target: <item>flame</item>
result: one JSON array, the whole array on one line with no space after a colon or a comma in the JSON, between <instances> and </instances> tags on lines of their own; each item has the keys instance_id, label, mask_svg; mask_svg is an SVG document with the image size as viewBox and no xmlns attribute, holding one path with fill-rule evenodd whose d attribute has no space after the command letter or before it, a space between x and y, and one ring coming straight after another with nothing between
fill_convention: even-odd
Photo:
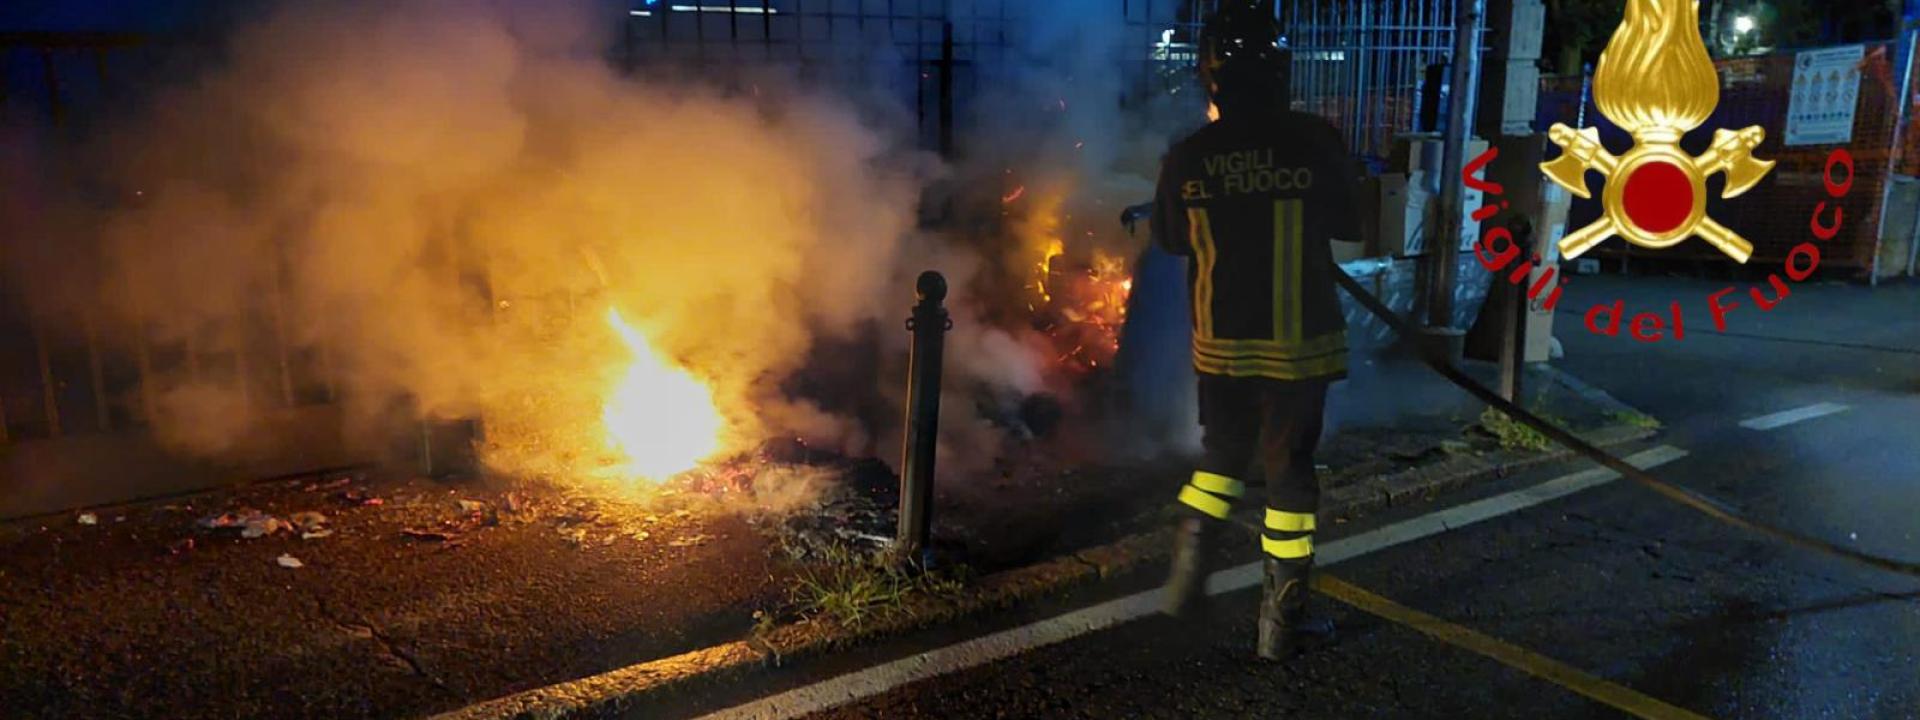
<instances>
[{"instance_id":1,"label":"flame","mask_svg":"<svg viewBox=\"0 0 1920 720\"><path fill-rule=\"evenodd\" d=\"M1060 363L1074 369L1091 369L1110 362L1118 352L1120 335L1125 325L1128 299L1132 289L1132 278L1125 258L1096 248L1083 271L1069 275L1069 281L1058 293L1059 298L1054 304L1059 316L1065 321L1052 329L1057 346L1070 347L1059 359Z\"/></svg>"},{"instance_id":2,"label":"flame","mask_svg":"<svg viewBox=\"0 0 1920 720\"><path fill-rule=\"evenodd\" d=\"M712 391L692 374L672 364L654 350L644 335L626 322L616 308L608 310L608 322L632 353L632 360L604 404L602 417L611 445L625 457L621 469L635 477L659 481L688 470L720 452L726 424L716 406Z\"/></svg>"},{"instance_id":3,"label":"flame","mask_svg":"<svg viewBox=\"0 0 1920 720\"><path fill-rule=\"evenodd\" d=\"M1034 326L1051 338L1057 368L1080 373L1109 363L1116 354L1132 284L1128 259L1104 250L1095 231L1069 233L1064 228L1074 218L1067 210L1070 187L1050 187L1038 190L1022 184L1024 201L1009 212L1020 261L1030 272L1028 308L1034 313Z\"/></svg>"},{"instance_id":4,"label":"flame","mask_svg":"<svg viewBox=\"0 0 1920 720\"><path fill-rule=\"evenodd\" d=\"M1050 238L1041 259L1037 266L1037 273L1034 286L1042 303L1052 302L1052 297L1048 289L1048 285L1053 275L1053 264L1055 260L1063 255L1065 251L1063 241L1058 238Z\"/></svg>"},{"instance_id":5,"label":"flame","mask_svg":"<svg viewBox=\"0 0 1920 720\"><path fill-rule=\"evenodd\" d=\"M1594 83L1595 102L1603 114L1639 139L1677 141L1680 135L1704 123L1718 104L1719 81L1698 29L1698 9L1694 0L1628 0L1624 19L1597 65Z\"/></svg>"},{"instance_id":6,"label":"flame","mask_svg":"<svg viewBox=\"0 0 1920 720\"><path fill-rule=\"evenodd\" d=\"M1037 301L1036 310L1052 301L1050 286L1054 272L1053 262L1066 252L1061 230L1062 225L1061 214L1066 195L1062 192L1048 191L1034 195L1029 193L1026 185L1020 185L1014 195L1002 200L1009 203L1024 197L1029 200L1017 208L1012 227L1022 253L1031 252L1039 257L1031 265L1033 276L1026 287L1034 292L1033 298Z\"/></svg>"}]
</instances>

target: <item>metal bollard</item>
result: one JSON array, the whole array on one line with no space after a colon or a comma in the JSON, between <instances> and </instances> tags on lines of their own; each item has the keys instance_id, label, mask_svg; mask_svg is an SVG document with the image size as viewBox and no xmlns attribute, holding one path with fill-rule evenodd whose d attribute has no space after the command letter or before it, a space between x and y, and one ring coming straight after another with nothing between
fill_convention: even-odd
<instances>
[{"instance_id":1,"label":"metal bollard","mask_svg":"<svg viewBox=\"0 0 1920 720\"><path fill-rule=\"evenodd\" d=\"M948 289L944 277L938 272L926 271L919 276L916 287L917 302L905 327L912 333L907 405L896 550L900 558L918 561L929 545L932 516L933 486L940 400L944 336L953 324L943 305Z\"/></svg>"}]
</instances>

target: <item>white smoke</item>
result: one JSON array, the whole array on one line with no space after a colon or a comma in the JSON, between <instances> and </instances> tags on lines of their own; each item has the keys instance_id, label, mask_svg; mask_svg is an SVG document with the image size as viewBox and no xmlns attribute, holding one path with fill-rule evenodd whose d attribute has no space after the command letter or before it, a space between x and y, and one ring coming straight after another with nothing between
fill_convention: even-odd
<instances>
[{"instance_id":1,"label":"white smoke","mask_svg":"<svg viewBox=\"0 0 1920 720\"><path fill-rule=\"evenodd\" d=\"M802 85L776 69L733 86L627 78L605 60L614 26L599 3L369 1L280 4L234 31L223 64L162 92L87 155L110 159L85 178L43 172L38 158L10 158L9 171L34 178L0 190L0 220L28 232L8 244L10 278L46 315L90 315L123 331L113 352L131 353L135 334L154 347L227 360L207 369L163 361L152 375L155 434L183 453L214 458L251 443L275 407L265 368L233 365L282 339L293 356L324 370L347 409L348 434L375 447L395 418L485 417L493 443L484 459L513 474L569 474L593 463L602 396L621 368L603 308L620 308L660 351L710 385L729 424L728 449L784 437L895 460L906 333L898 331L920 269L947 272L956 327L949 339L949 396L943 433L943 470L961 474L991 462L1007 434L984 419L969 392L1004 400L1062 387L1046 373L1047 349L1030 330L994 317L1016 264L1004 238L932 236L917 227L929 183L972 189L959 209L995 213L1006 175L1068 195L1068 232L1117 253L1139 248L1117 228L1119 208L1147 198L1157 157L1183 116L1149 106L1125 108L1139 51L1110 2L1033 3L1018 30L1021 42L968 122L967 158L953 169L914 147L906 110ZM853 412L787 391L821 346L874 333L875 371L858 389L892 414ZM121 198L106 208L64 202L84 188ZM898 57L874 65L898 74Z\"/></svg>"}]
</instances>

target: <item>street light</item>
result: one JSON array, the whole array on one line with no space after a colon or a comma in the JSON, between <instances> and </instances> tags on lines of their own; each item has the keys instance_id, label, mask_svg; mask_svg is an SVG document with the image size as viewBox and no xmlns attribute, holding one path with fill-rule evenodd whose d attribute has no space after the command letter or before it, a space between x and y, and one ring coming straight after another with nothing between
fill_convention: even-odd
<instances>
[{"instance_id":1,"label":"street light","mask_svg":"<svg viewBox=\"0 0 1920 720\"><path fill-rule=\"evenodd\" d=\"M1740 15L1735 18L1734 23L1734 28L1736 33L1744 35L1753 31L1756 27L1756 21L1751 15Z\"/></svg>"}]
</instances>

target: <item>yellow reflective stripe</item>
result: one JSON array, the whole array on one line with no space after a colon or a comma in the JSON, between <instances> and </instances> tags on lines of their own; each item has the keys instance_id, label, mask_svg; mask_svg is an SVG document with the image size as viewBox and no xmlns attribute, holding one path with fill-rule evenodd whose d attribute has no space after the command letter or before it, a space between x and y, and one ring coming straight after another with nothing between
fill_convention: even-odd
<instances>
[{"instance_id":1,"label":"yellow reflective stripe","mask_svg":"<svg viewBox=\"0 0 1920 720\"><path fill-rule=\"evenodd\" d=\"M1226 476L1203 471L1196 471L1191 480L1192 486L1213 494L1237 498L1244 496L1246 487L1242 482Z\"/></svg>"},{"instance_id":2,"label":"yellow reflective stripe","mask_svg":"<svg viewBox=\"0 0 1920 720\"><path fill-rule=\"evenodd\" d=\"M1213 276L1217 259L1217 254L1208 211L1203 208L1188 208L1190 241L1195 253L1195 261L1198 266L1193 290L1196 334L1201 337L1213 337L1213 306L1214 291Z\"/></svg>"},{"instance_id":3,"label":"yellow reflective stripe","mask_svg":"<svg viewBox=\"0 0 1920 720\"><path fill-rule=\"evenodd\" d=\"M1262 356L1274 359L1284 359L1316 356L1347 349L1348 339L1345 330L1337 330L1314 338L1290 342L1267 340L1229 340L1195 337L1193 342L1196 352L1223 357Z\"/></svg>"},{"instance_id":4,"label":"yellow reflective stripe","mask_svg":"<svg viewBox=\"0 0 1920 720\"><path fill-rule=\"evenodd\" d=\"M1279 559L1290 560L1311 557L1313 553L1313 548L1311 535L1289 540L1278 540L1262 537L1262 547L1266 554Z\"/></svg>"},{"instance_id":5,"label":"yellow reflective stripe","mask_svg":"<svg viewBox=\"0 0 1920 720\"><path fill-rule=\"evenodd\" d=\"M1265 527L1270 530L1281 532L1308 532L1316 529L1316 519L1313 513L1297 513L1272 509L1268 509L1265 518Z\"/></svg>"},{"instance_id":6,"label":"yellow reflective stripe","mask_svg":"<svg viewBox=\"0 0 1920 720\"><path fill-rule=\"evenodd\" d=\"M1202 373L1232 377L1262 377L1284 380L1296 380L1323 377L1344 372L1347 367L1347 354L1343 351L1316 358L1293 360L1272 360L1261 358L1223 359L1207 357L1196 353L1194 357L1194 368Z\"/></svg>"},{"instance_id":7,"label":"yellow reflective stripe","mask_svg":"<svg viewBox=\"0 0 1920 720\"><path fill-rule=\"evenodd\" d=\"M1231 505L1229 501L1210 494L1195 487L1189 485L1183 487L1178 497L1179 502L1216 519L1227 519L1231 513Z\"/></svg>"},{"instance_id":8,"label":"yellow reflective stripe","mask_svg":"<svg viewBox=\"0 0 1920 720\"><path fill-rule=\"evenodd\" d=\"M1301 305L1303 296L1300 285L1303 238L1303 202L1298 199L1282 199L1274 202L1274 231L1272 291L1272 338L1283 341L1297 341L1303 334Z\"/></svg>"}]
</instances>

